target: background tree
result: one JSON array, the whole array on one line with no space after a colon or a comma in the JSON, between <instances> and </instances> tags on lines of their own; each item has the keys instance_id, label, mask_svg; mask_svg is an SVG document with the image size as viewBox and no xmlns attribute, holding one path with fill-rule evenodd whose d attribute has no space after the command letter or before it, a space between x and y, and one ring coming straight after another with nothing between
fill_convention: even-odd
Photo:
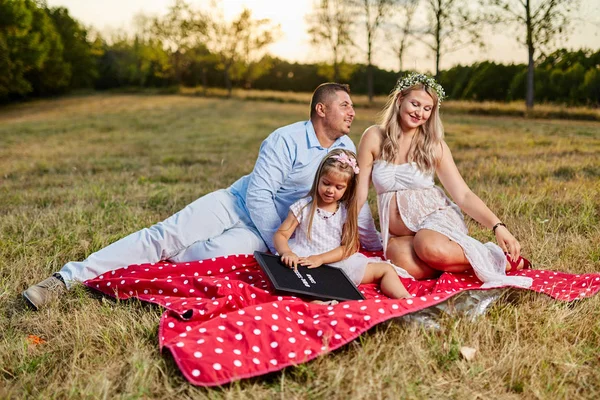
<instances>
[{"instance_id":1,"label":"background tree","mask_svg":"<svg viewBox=\"0 0 600 400\"><path fill-rule=\"evenodd\" d=\"M192 63L188 53L190 49L201 43L207 32L209 22L208 15L194 8L183 0L175 0L169 9L168 13L164 16L155 18L152 24L152 32L157 39L162 43L163 47L169 51L175 80L178 84L181 84L183 71Z\"/></svg>"},{"instance_id":2,"label":"background tree","mask_svg":"<svg viewBox=\"0 0 600 400\"><path fill-rule=\"evenodd\" d=\"M307 64L291 63L288 61L277 58L266 56L270 58L271 67L268 75L264 75L258 78L253 84L255 88L270 90L289 91L294 91L298 92L307 91L308 88L315 88L322 82L322 78L319 74L319 64Z\"/></svg>"},{"instance_id":3,"label":"background tree","mask_svg":"<svg viewBox=\"0 0 600 400\"><path fill-rule=\"evenodd\" d=\"M523 67L519 65L503 65L488 61L476 63L471 66L471 71L467 80L458 98L476 101L481 101L485 100L492 101L506 101L507 97L507 89L510 85L513 78Z\"/></svg>"},{"instance_id":4,"label":"background tree","mask_svg":"<svg viewBox=\"0 0 600 400\"><path fill-rule=\"evenodd\" d=\"M71 65L63 59L64 47L59 33L58 33L52 20L49 16L49 10L41 3L29 2L32 13L32 31L38 33L39 37L39 44L46 49L45 57L41 64L36 65L25 74L26 79L31 83L33 95L44 95L62 93L66 91L69 87L71 76Z\"/></svg>"},{"instance_id":5,"label":"background tree","mask_svg":"<svg viewBox=\"0 0 600 400\"><path fill-rule=\"evenodd\" d=\"M171 28L176 32L174 21L177 17L170 18L167 23L166 29L161 29L157 26L165 21L139 13L134 18L135 34L133 38L133 42L125 37L121 44L126 51L133 53L131 60L134 64L129 67L131 80L133 84L141 87L170 85L174 83L178 85L182 84L182 76L189 67L189 62L182 62L182 59L189 60L191 41L187 37L182 44L178 44L175 53L170 43L164 44L177 37L166 35ZM168 13L173 13L172 8Z\"/></svg>"},{"instance_id":6,"label":"background tree","mask_svg":"<svg viewBox=\"0 0 600 400\"><path fill-rule=\"evenodd\" d=\"M62 59L69 65L70 71L70 77L69 86L71 89L92 87L97 75L96 61L97 55L97 49L94 49L93 43L88 36L88 31L76 20L70 16L68 10L63 7L48 9L48 14L53 22L55 28L60 36L63 47Z\"/></svg>"},{"instance_id":7,"label":"background tree","mask_svg":"<svg viewBox=\"0 0 600 400\"><path fill-rule=\"evenodd\" d=\"M305 17L309 27L308 32L311 38L311 44L318 48L323 48L330 52L333 69L330 79L335 82L348 79L348 75L342 72L346 59L346 55L352 44L351 35L355 23L353 14L351 10L348 6L348 0L320 0L312 13Z\"/></svg>"},{"instance_id":8,"label":"background tree","mask_svg":"<svg viewBox=\"0 0 600 400\"><path fill-rule=\"evenodd\" d=\"M209 20L207 30L207 45L210 51L219 57L220 63L229 97L232 92L232 72L236 72L239 78L243 75L244 61L257 59L267 46L274 42L280 29L279 25L272 24L269 19L254 19L250 10L246 8L230 22L226 21L221 12L217 12ZM236 66L236 71L231 69Z\"/></svg>"},{"instance_id":9,"label":"background tree","mask_svg":"<svg viewBox=\"0 0 600 400\"><path fill-rule=\"evenodd\" d=\"M361 15L366 41L366 46L367 82L367 93L370 104L373 100L374 93L373 84L373 65L372 61L374 50L374 45L382 27L382 25L386 19L390 18L393 10L393 6L396 4L397 0L348 0Z\"/></svg>"},{"instance_id":10,"label":"background tree","mask_svg":"<svg viewBox=\"0 0 600 400\"><path fill-rule=\"evenodd\" d=\"M131 86L138 87L161 87L177 83L174 78L169 59L170 55L156 39L152 39L142 31L137 31L132 38L127 32L116 32L107 40L99 37L96 41L100 43L93 45L101 48L101 54L98 58L97 65L99 75L95 82L95 89L106 89ZM137 17L135 27L139 27Z\"/></svg>"},{"instance_id":11,"label":"background tree","mask_svg":"<svg viewBox=\"0 0 600 400\"><path fill-rule=\"evenodd\" d=\"M101 90L135 85L139 85L139 80L135 78L138 65L135 54L134 45L124 32L114 33L110 39L110 42L102 38L99 38L102 53L97 62L98 78L95 83L95 88Z\"/></svg>"},{"instance_id":12,"label":"background tree","mask_svg":"<svg viewBox=\"0 0 600 400\"><path fill-rule=\"evenodd\" d=\"M584 77L584 81L582 86L582 90L586 99L589 105L600 106L600 67L596 67L587 71Z\"/></svg>"},{"instance_id":13,"label":"background tree","mask_svg":"<svg viewBox=\"0 0 600 400\"><path fill-rule=\"evenodd\" d=\"M496 23L516 25L522 32L516 36L520 43L524 44L528 51L528 64L526 84L526 105L528 109L532 109L534 105L534 95L535 89L534 80L536 52L543 52L548 46L552 44L557 35L564 33L570 22L569 18L571 11L579 5L579 0L483 0L483 4L489 7L491 20Z\"/></svg>"},{"instance_id":14,"label":"background tree","mask_svg":"<svg viewBox=\"0 0 600 400\"><path fill-rule=\"evenodd\" d=\"M408 40L413 34L413 26L415 13L419 5L420 0L402 0L397 3L396 10L397 21L386 26L386 32L385 36L390 45L391 50L398 60L399 71L403 72L403 58L407 50L410 46Z\"/></svg>"},{"instance_id":15,"label":"background tree","mask_svg":"<svg viewBox=\"0 0 600 400\"><path fill-rule=\"evenodd\" d=\"M29 0L0 0L0 99L15 95L23 96L33 90L32 84L27 78L26 74L34 69L42 67L48 55L49 49L48 42L44 41L41 36L43 32L39 31L34 24L34 14L37 4Z\"/></svg>"},{"instance_id":16,"label":"background tree","mask_svg":"<svg viewBox=\"0 0 600 400\"><path fill-rule=\"evenodd\" d=\"M270 71L273 66L273 61L272 57L268 55L265 55L258 60L246 58L242 63L243 68L242 69L241 78L244 89L251 89L255 81L262 76L266 74Z\"/></svg>"},{"instance_id":17,"label":"background tree","mask_svg":"<svg viewBox=\"0 0 600 400\"><path fill-rule=\"evenodd\" d=\"M481 39L480 28L483 22L477 15L471 4L468 0L425 0L424 4L427 10L428 16L428 23L426 27L420 30L424 38L424 42L431 50L434 54L435 64L435 75L438 79L440 71L440 61L443 54L449 53L473 44L477 44L482 45Z\"/></svg>"},{"instance_id":18,"label":"background tree","mask_svg":"<svg viewBox=\"0 0 600 400\"><path fill-rule=\"evenodd\" d=\"M183 81L185 85L193 87L201 84L203 89L203 94L207 96L207 90L210 81L214 87L223 80L220 73L218 73L218 66L220 62L218 56L210 52L205 43L199 43L187 51L187 54L191 62L187 69L184 72Z\"/></svg>"}]
</instances>

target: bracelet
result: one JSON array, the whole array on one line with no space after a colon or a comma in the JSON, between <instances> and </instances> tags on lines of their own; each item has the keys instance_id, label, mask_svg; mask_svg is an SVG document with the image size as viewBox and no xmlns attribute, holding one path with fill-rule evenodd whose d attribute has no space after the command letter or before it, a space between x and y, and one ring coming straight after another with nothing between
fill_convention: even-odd
<instances>
[{"instance_id":1,"label":"bracelet","mask_svg":"<svg viewBox=\"0 0 600 400\"><path fill-rule=\"evenodd\" d=\"M495 234L496 229L500 226L502 226L506 228L506 225L504 223L500 222L496 223L492 228L492 232Z\"/></svg>"}]
</instances>

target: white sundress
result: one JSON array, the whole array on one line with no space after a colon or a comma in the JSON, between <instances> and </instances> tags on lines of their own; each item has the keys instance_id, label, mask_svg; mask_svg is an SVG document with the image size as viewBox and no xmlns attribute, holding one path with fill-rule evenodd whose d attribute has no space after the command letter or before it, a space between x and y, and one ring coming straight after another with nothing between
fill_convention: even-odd
<instances>
[{"instance_id":1,"label":"white sundress","mask_svg":"<svg viewBox=\"0 0 600 400\"><path fill-rule=\"evenodd\" d=\"M320 209L320 213L327 218L320 217L316 212L313 219L311 237L308 239L308 228L311 206L311 197L306 197L299 200L290 206L290 210L298 220L299 224L289 242L290 249L299 257L306 257L327 252L339 247L341 243L343 225L347 217L347 210L344 204L340 202L340 207L334 214ZM405 270L377 257L368 257L360 253L355 253L346 259L328 265L342 269L351 280L357 285L362 281L367 265L376 262L386 262L394 267L399 276L407 278L413 278Z\"/></svg>"},{"instance_id":2,"label":"white sundress","mask_svg":"<svg viewBox=\"0 0 600 400\"><path fill-rule=\"evenodd\" d=\"M527 288L531 286L533 280L527 277L505 276L506 258L501 248L494 243L490 242L484 244L469 236L467 227L459 207L451 201L440 187L435 186L433 176L420 171L415 163L394 164L379 160L374 163L372 173L372 179L377 195L377 201L384 252L385 254L390 236L389 229L389 218L390 203L395 194L398 208L401 217L407 228L414 232L423 229L428 229L441 233L457 243L462 247L466 257L478 278L484 283L482 287L488 288L508 285Z\"/></svg>"}]
</instances>

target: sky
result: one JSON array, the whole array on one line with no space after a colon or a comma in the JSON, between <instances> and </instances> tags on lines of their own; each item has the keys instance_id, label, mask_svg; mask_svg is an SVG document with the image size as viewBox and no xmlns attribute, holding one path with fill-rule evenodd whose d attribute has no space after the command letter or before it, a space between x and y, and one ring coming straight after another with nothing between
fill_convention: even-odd
<instances>
[{"instance_id":1,"label":"sky","mask_svg":"<svg viewBox=\"0 0 600 400\"><path fill-rule=\"evenodd\" d=\"M327 57L323 50L315 49L310 43L305 17L313 8L314 0L220 0L226 18L232 18L242 10L244 6L252 10L254 18L268 18L280 25L282 34L279 40L271 45L268 50L273 55L290 61L307 62L325 61ZM152 16L165 14L173 1L168 0L46 0L50 7L61 6L66 7L72 16L87 26L91 26L104 35L120 30L133 32L133 19L135 15L141 13ZM487 45L484 49L469 47L442 56L441 68L445 69L457 64L470 64L476 61L489 60L505 63L527 63L527 49L506 33L496 32L486 32L484 40ZM600 48L600 0L581 0L581 5L575 14L578 21L573 27L567 39L558 41L558 46L572 49L589 48L596 50ZM431 72L434 68L434 59L417 40L413 39L414 43L404 60L404 66L422 72ZM398 70L398 62L395 56L383 46L375 52L374 64L387 69ZM192 5L202 8L209 4L209 0L188 0ZM355 53L353 61L364 62L364 56Z\"/></svg>"}]
</instances>

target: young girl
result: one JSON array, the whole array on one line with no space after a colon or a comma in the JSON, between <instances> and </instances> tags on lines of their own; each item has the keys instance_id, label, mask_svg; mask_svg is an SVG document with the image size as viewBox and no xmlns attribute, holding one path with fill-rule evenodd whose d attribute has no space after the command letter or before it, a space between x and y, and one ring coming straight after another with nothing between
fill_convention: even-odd
<instances>
[{"instance_id":1,"label":"young girl","mask_svg":"<svg viewBox=\"0 0 600 400\"><path fill-rule=\"evenodd\" d=\"M411 298L398 276L411 277L403 270L377 258L369 258L357 252L359 248L358 233L358 209L356 199L357 176L359 172L354 152L338 149L330 152L321 162L308 197L302 199L293 204L287 217L274 236L274 245L282 260L287 266L295 268L299 265L315 268L327 264L342 269L355 284L379 282L383 293L390 298Z\"/></svg>"},{"instance_id":2,"label":"young girl","mask_svg":"<svg viewBox=\"0 0 600 400\"><path fill-rule=\"evenodd\" d=\"M382 123L366 129L359 145L359 163L362 170L358 185L358 206L365 204L371 180L376 189L384 252L387 259L402 266L416 279L433 278L444 272L461 272L473 270L486 287L509 285L527 287L531 285L531 278L506 275L505 271L530 267L530 262L520 256L520 244L496 215L469 188L458 171L449 148L443 139L443 128L439 114L439 105L445 95L443 89L433 78L420 74L411 74L399 80L384 110ZM488 243L484 244L469 236L461 210L493 232L499 245ZM434 184L434 173L456 203L451 202L442 189Z\"/></svg>"}]
</instances>

